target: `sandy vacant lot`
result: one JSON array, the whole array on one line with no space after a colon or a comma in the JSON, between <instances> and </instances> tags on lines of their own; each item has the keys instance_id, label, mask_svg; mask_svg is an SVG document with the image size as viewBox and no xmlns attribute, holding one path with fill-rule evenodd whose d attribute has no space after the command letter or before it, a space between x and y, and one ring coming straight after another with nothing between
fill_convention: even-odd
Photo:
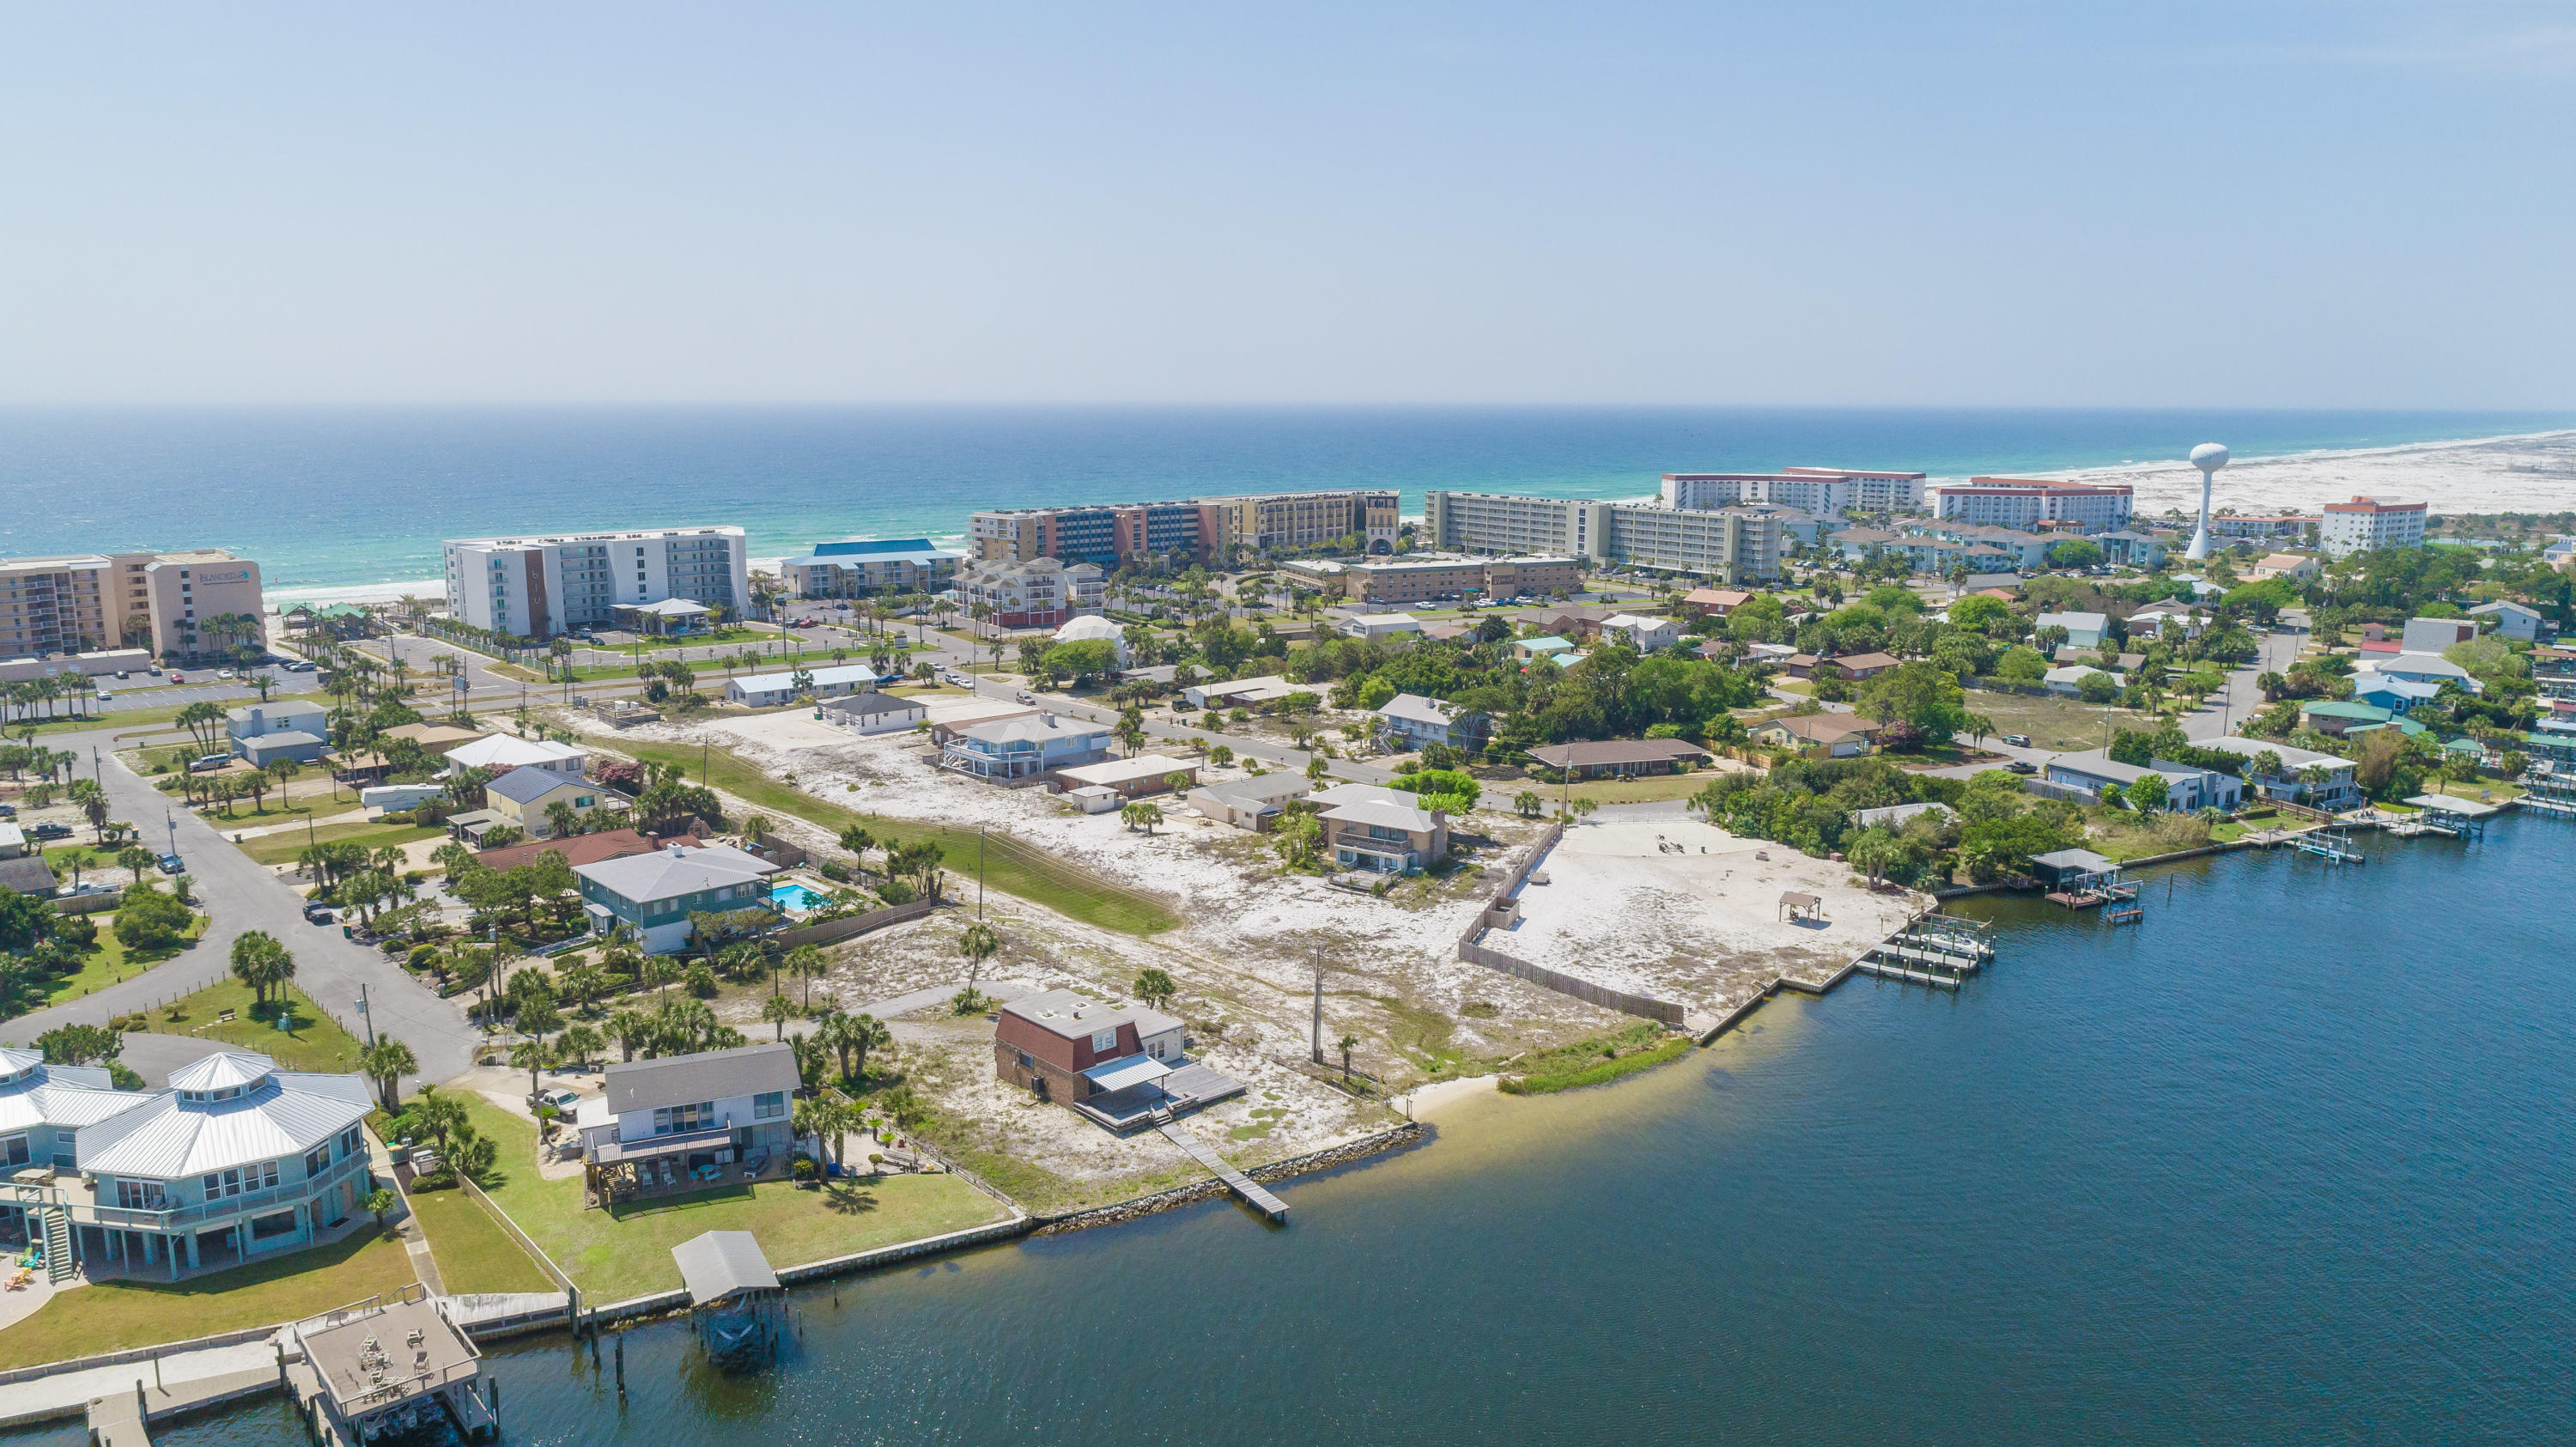
<instances>
[{"instance_id":1,"label":"sandy vacant lot","mask_svg":"<svg viewBox=\"0 0 2576 1447\"><path fill-rule=\"evenodd\" d=\"M1682 1004L1695 1017L1719 1020L1784 977L1819 986L1873 944L1895 932L1924 901L1916 895L1872 892L1854 884L1848 866L1807 858L1784 846L1735 836L1705 823L1677 818L1589 823L1573 827L1539 867L1549 882L1527 884L1519 893L1522 915L1515 928L1487 932L1485 947L1610 988ZM1785 890L1819 895L1824 901L1822 924L1786 922L1778 903Z\"/></svg>"}]
</instances>

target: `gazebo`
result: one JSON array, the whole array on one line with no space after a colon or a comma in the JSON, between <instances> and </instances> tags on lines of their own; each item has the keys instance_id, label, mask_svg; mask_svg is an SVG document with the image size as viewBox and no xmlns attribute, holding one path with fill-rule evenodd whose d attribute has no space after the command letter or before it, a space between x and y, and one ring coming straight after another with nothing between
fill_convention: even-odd
<instances>
[{"instance_id":1,"label":"gazebo","mask_svg":"<svg viewBox=\"0 0 2576 1447\"><path fill-rule=\"evenodd\" d=\"M687 599L671 598L651 603L614 606L613 612L619 623L632 631L659 636L690 634L706 631L713 611L705 605Z\"/></svg>"},{"instance_id":2,"label":"gazebo","mask_svg":"<svg viewBox=\"0 0 2576 1447\"><path fill-rule=\"evenodd\" d=\"M1782 914L1791 922L1810 921L1822 922L1823 916L1821 897L1814 894L1796 891L1786 891L1780 896L1777 913Z\"/></svg>"}]
</instances>

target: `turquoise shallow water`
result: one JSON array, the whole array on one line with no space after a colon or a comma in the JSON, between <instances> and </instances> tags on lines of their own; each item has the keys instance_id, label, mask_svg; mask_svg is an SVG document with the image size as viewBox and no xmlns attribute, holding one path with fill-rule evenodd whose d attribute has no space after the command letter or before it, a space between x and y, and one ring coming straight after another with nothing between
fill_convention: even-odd
<instances>
[{"instance_id":1,"label":"turquoise shallow water","mask_svg":"<svg viewBox=\"0 0 2576 1447\"><path fill-rule=\"evenodd\" d=\"M1497 1098L1443 1116L1433 1145L1284 1188L1295 1223L1273 1232L1228 1204L988 1251L796 1296L805 1340L781 1370L746 1381L707 1372L673 1325L632 1332L624 1407L584 1351L551 1340L495 1350L511 1440L523 1443L1454 1443L2543 1443L2576 1440L2576 1399L2563 1386L2576 1324L2576 1111L2569 1108L2576 983L2561 899L2576 828L2536 819L2504 822L2483 848L2369 839L2370 864L2337 873L2301 856L2231 855L2150 873L2145 926L2125 931L2023 899L1969 904L2003 923L1999 966L1957 996L1859 982L1821 1000L1779 1000L1709 1052L1617 1087L1528 1102ZM281 1412L257 1407L161 1440L283 1447L300 1436Z\"/></svg>"},{"instance_id":2,"label":"turquoise shallow water","mask_svg":"<svg viewBox=\"0 0 2576 1447\"><path fill-rule=\"evenodd\" d=\"M1795 463L1903 467L1945 477L2181 458L2196 441L2222 437L2243 457L2521 432L2576 425L2573 414L2021 410L1412 408L943 408L290 411L0 411L0 556L139 546L223 545L262 561L271 587L339 586L437 578L440 539L521 530L733 522L748 528L760 557L840 536L956 533L975 508L1172 497L1250 490L1361 485L1401 487L1414 508L1428 487L1624 497L1651 492L1664 470L1757 470Z\"/></svg>"}]
</instances>

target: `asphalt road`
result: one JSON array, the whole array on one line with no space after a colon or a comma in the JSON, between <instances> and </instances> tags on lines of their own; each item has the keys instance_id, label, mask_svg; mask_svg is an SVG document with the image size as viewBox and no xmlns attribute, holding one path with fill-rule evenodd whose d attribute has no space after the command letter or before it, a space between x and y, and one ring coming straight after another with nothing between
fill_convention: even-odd
<instances>
[{"instance_id":1,"label":"asphalt road","mask_svg":"<svg viewBox=\"0 0 2576 1447\"><path fill-rule=\"evenodd\" d=\"M208 932L196 947L133 978L70 1002L0 1024L0 1041L25 1046L47 1030L70 1023L105 1025L111 1018L205 986L226 977L231 943L247 930L265 930L286 945L297 963L296 986L362 1036L366 1035L356 1007L362 985L367 988L375 1029L408 1043L420 1062L419 1080L447 1081L470 1067L480 1036L457 1004L441 999L376 950L350 943L335 926L314 926L302 920L302 898L294 888L234 846L197 815L181 808L113 757L105 731L64 736L59 742L89 758L96 743L100 777L111 798L111 817L138 824L147 847L166 849L173 837L202 904L212 915Z\"/></svg>"}]
</instances>

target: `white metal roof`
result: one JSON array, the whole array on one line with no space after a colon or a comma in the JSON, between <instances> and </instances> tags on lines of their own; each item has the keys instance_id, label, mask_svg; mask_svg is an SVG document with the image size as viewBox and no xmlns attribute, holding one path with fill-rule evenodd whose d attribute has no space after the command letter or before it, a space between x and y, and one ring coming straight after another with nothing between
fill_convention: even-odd
<instances>
[{"instance_id":1,"label":"white metal roof","mask_svg":"<svg viewBox=\"0 0 2576 1447\"><path fill-rule=\"evenodd\" d=\"M710 1231L670 1249L694 1305L704 1305L740 1294L780 1290L780 1284L753 1234L743 1231Z\"/></svg>"},{"instance_id":2,"label":"white metal roof","mask_svg":"<svg viewBox=\"0 0 2576 1447\"><path fill-rule=\"evenodd\" d=\"M1426 833L1438 828L1441 821L1434 812L1388 800L1359 800L1330 807L1322 817L1332 820L1380 826Z\"/></svg>"},{"instance_id":3,"label":"white metal roof","mask_svg":"<svg viewBox=\"0 0 2576 1447\"><path fill-rule=\"evenodd\" d=\"M528 740L505 734L493 734L461 745L444 755L452 771L473 767L487 768L504 766L515 767L554 764L587 758L586 752L573 746L546 740Z\"/></svg>"},{"instance_id":4,"label":"white metal roof","mask_svg":"<svg viewBox=\"0 0 2576 1447\"><path fill-rule=\"evenodd\" d=\"M623 856L574 867L574 872L628 900L641 903L677 897L719 887L753 881L776 871L779 867L729 844L675 845L651 853Z\"/></svg>"},{"instance_id":5,"label":"white metal roof","mask_svg":"<svg viewBox=\"0 0 2576 1447\"><path fill-rule=\"evenodd\" d=\"M44 1125L75 1128L90 1125L141 1105L149 1099L145 1093L115 1090L106 1068L46 1065L40 1051L0 1047L0 1132L13 1133Z\"/></svg>"},{"instance_id":6,"label":"white metal roof","mask_svg":"<svg viewBox=\"0 0 2576 1447\"><path fill-rule=\"evenodd\" d=\"M173 1088L150 1095L141 1106L80 1130L76 1144L83 1169L97 1174L168 1181L303 1154L362 1121L374 1105L367 1083L359 1076L282 1072L265 1056L225 1051L173 1072ZM238 1088L243 1092L225 1099L207 1099L204 1094Z\"/></svg>"},{"instance_id":7,"label":"white metal roof","mask_svg":"<svg viewBox=\"0 0 2576 1447\"><path fill-rule=\"evenodd\" d=\"M1084 784L1114 787L1146 778L1159 778L1175 772L1187 772L1198 767L1187 761L1156 753L1060 770L1061 776Z\"/></svg>"},{"instance_id":8,"label":"white metal roof","mask_svg":"<svg viewBox=\"0 0 2576 1447\"><path fill-rule=\"evenodd\" d=\"M807 670L812 687L821 688L873 683L881 677L872 667L862 664L846 664ZM747 693L786 691L796 687L794 671L747 675L733 681L731 686Z\"/></svg>"}]
</instances>

